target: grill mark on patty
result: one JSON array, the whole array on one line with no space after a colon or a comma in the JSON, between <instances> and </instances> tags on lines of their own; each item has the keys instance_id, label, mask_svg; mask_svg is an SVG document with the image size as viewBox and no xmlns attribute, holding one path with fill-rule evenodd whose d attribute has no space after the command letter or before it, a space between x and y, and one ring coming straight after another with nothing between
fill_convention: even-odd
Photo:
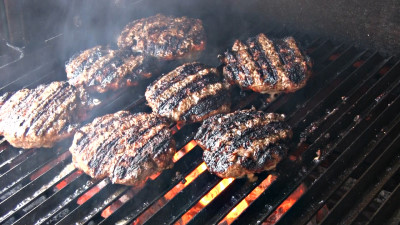
<instances>
[{"instance_id":1,"label":"grill mark on patty","mask_svg":"<svg viewBox=\"0 0 400 225\"><path fill-rule=\"evenodd\" d=\"M148 92L151 94L147 97L153 100L163 93L176 83L180 81L190 75L193 75L202 70L209 68L204 65L204 64L196 62L196 63L185 64L178 69L178 70L168 73L168 74L161 77L148 87ZM158 84L163 84L161 85L156 85Z\"/></svg>"},{"instance_id":2,"label":"grill mark on patty","mask_svg":"<svg viewBox=\"0 0 400 225\"><path fill-rule=\"evenodd\" d=\"M217 93L222 89L223 89L223 85L220 83L214 83L216 84L209 85L204 87L204 88L197 92L195 92L191 95L179 102L178 106L171 110L172 112L172 116L178 121L181 114L181 113L186 111L195 105L199 103L198 102L206 97L211 95L215 95Z\"/></svg>"},{"instance_id":3,"label":"grill mark on patty","mask_svg":"<svg viewBox=\"0 0 400 225\"><path fill-rule=\"evenodd\" d=\"M231 79L235 81L241 82L240 81L239 76L241 72L237 65L238 63L238 61L236 57L234 52L230 50L228 50L225 54L226 59L228 60L227 64L229 64L224 68L227 68L231 73L228 74L230 78Z\"/></svg>"},{"instance_id":4,"label":"grill mark on patty","mask_svg":"<svg viewBox=\"0 0 400 225\"><path fill-rule=\"evenodd\" d=\"M74 94L72 93L71 86L67 91L68 86L64 85L63 89L59 89L61 90L54 96L53 101L56 100L62 103L60 104L62 105L58 105L57 109L55 109L54 114L55 114L53 118L47 117L47 119L41 118L41 120L37 120L31 123L30 126L38 128L36 130L36 135L42 135L52 127L51 124L59 119L59 117L63 115L62 109L66 108L70 105L74 103L75 98L71 96ZM50 105L50 101L47 105L43 106L43 108L38 112L44 112L34 118L37 118L42 117L45 112L46 116L47 114L47 110L44 110L49 103ZM67 103L67 107L62 107L63 103ZM55 103L53 103L51 107L55 107Z\"/></svg>"},{"instance_id":5,"label":"grill mark on patty","mask_svg":"<svg viewBox=\"0 0 400 225\"><path fill-rule=\"evenodd\" d=\"M221 123L213 125L221 127L219 129L215 129L211 132L206 132L209 134L208 141L205 141L206 145L211 146L218 141L221 137L231 136L232 137L238 136L233 132L240 132L241 137L244 128L240 128L244 126L248 129L252 129L255 130L260 129L264 126L268 125L270 123L276 123L282 120L277 117L271 118L263 117L261 113L255 112L251 115L247 114L235 114L231 116L224 120L221 120ZM200 135L195 137L195 139L201 139L206 137ZM228 141L232 140L229 137L227 140ZM243 124L251 124L251 126ZM212 128L212 125L208 126Z\"/></svg>"},{"instance_id":6,"label":"grill mark on patty","mask_svg":"<svg viewBox=\"0 0 400 225\"><path fill-rule=\"evenodd\" d=\"M170 93L168 99L160 103L158 107L158 110L160 114L164 113L172 109L178 105L184 98L188 97L191 93L196 92L200 90L208 85L212 85L219 82L219 78L216 74L212 72L208 72L208 73L202 76L193 76L194 78L193 80L192 78L190 83L185 83L185 81L183 81L179 83L176 84L181 85L179 84L183 83L181 88L177 90L177 94L174 90L174 93Z\"/></svg>"},{"instance_id":7,"label":"grill mark on patty","mask_svg":"<svg viewBox=\"0 0 400 225\"><path fill-rule=\"evenodd\" d=\"M181 120L190 120L190 116L195 115L201 117L220 108L221 107L226 104L226 98L229 94L229 90L221 90L214 95L205 97L197 104L196 104L189 109L185 112L182 113L180 117Z\"/></svg>"},{"instance_id":8,"label":"grill mark on patty","mask_svg":"<svg viewBox=\"0 0 400 225\"><path fill-rule=\"evenodd\" d=\"M276 122L272 122L265 125L258 126L247 129L241 132L241 135L234 136L232 140L232 145L231 143L229 150L233 151L242 145L246 150L249 146L250 147L251 143L264 139L268 137L277 138L281 136L279 135L282 131L286 131L290 128L288 126L284 126L282 123Z\"/></svg>"},{"instance_id":9,"label":"grill mark on patty","mask_svg":"<svg viewBox=\"0 0 400 225\"><path fill-rule=\"evenodd\" d=\"M204 49L204 44L205 40L204 29L200 20L183 17L179 18L169 17L159 14L154 16L133 21L126 25L118 39L118 43L119 48L129 48L134 52L142 52L163 59L169 60L186 56L187 53L200 51ZM197 40L201 38L204 40Z\"/></svg>"},{"instance_id":10,"label":"grill mark on patty","mask_svg":"<svg viewBox=\"0 0 400 225\"><path fill-rule=\"evenodd\" d=\"M135 148L133 152L136 152L135 156L131 156L126 154L119 158L114 169L112 173L114 176L113 180L117 179L126 179L126 174L133 175L129 173L138 168L146 166L141 163L145 161L148 163L152 163L154 168L158 165L154 161L154 159L142 154L149 148L156 146L154 152L158 153L163 146L159 145L164 142L167 142L169 148L169 142L171 137L169 131L164 127L154 135L147 139L146 144L139 148ZM130 162L133 166L126 167L125 163ZM161 140L161 142L157 143L158 140ZM146 173L145 168L143 172Z\"/></svg>"},{"instance_id":11,"label":"grill mark on patty","mask_svg":"<svg viewBox=\"0 0 400 225\"><path fill-rule=\"evenodd\" d=\"M262 80L262 82L267 82L272 85L274 85L277 83L278 79L278 75L277 68L275 68L272 64L271 60L264 50L261 45L260 38L262 37L258 36L255 39L254 37L254 42L255 50L259 51L260 52L259 54L261 62L266 64L267 69L264 72L264 68L263 71L262 76L260 77Z\"/></svg>"},{"instance_id":12,"label":"grill mark on patty","mask_svg":"<svg viewBox=\"0 0 400 225\"><path fill-rule=\"evenodd\" d=\"M289 38L282 39L285 46L286 46L289 52L291 64L292 66L288 68L289 76L289 78L293 83L298 84L302 82L305 78L306 74L305 68L301 65L302 63L306 64L307 60L301 53L297 45L296 44L294 39L289 37Z\"/></svg>"},{"instance_id":13,"label":"grill mark on patty","mask_svg":"<svg viewBox=\"0 0 400 225\"><path fill-rule=\"evenodd\" d=\"M256 67L256 65L250 54L249 54L247 46L246 46L243 42L239 41L235 43L238 47L238 49L234 54L237 60L237 67L241 69L242 73L239 74L239 81L241 86L246 87L250 86L255 83L254 82L253 71L251 71L251 69ZM250 68L246 67L249 66Z\"/></svg>"},{"instance_id":14,"label":"grill mark on patty","mask_svg":"<svg viewBox=\"0 0 400 225\"><path fill-rule=\"evenodd\" d=\"M244 110L224 115L213 116L204 121L199 130L195 136L197 142L204 150L203 158L210 172L216 173L222 177L240 177L244 175L263 171L273 169L287 152L287 146L284 144L287 139L291 137L291 131L289 126L283 122L284 116L282 115L270 113L268 114L253 110Z\"/></svg>"},{"instance_id":15,"label":"grill mark on patty","mask_svg":"<svg viewBox=\"0 0 400 225\"><path fill-rule=\"evenodd\" d=\"M220 58L224 64L223 73L230 83L235 83L244 89L250 89L257 92L273 94L280 92L293 92L304 86L308 78L311 74L311 64L310 60L298 47L296 41L291 37L280 39L270 39L262 33L254 37L250 37L244 44L241 40L236 40L231 48L224 52L224 57Z\"/></svg>"},{"instance_id":16,"label":"grill mark on patty","mask_svg":"<svg viewBox=\"0 0 400 225\"><path fill-rule=\"evenodd\" d=\"M1 131L12 146L26 148L50 147L56 142L67 137L75 131L69 128L73 128L72 124L77 126L81 117L75 118L71 116L81 113L85 113L85 105L81 104L80 97L81 93L72 86L65 82L56 82L45 85L41 85L34 89L23 89L15 93L5 104L1 109L3 117L0 126Z\"/></svg>"},{"instance_id":17,"label":"grill mark on patty","mask_svg":"<svg viewBox=\"0 0 400 225\"><path fill-rule=\"evenodd\" d=\"M79 76L85 69L90 67L106 53L107 53L108 49L103 47L104 46L97 46L90 49L81 52L72 56L70 60L66 63L66 67L67 77L71 79L72 78Z\"/></svg>"},{"instance_id":18,"label":"grill mark on patty","mask_svg":"<svg viewBox=\"0 0 400 225\"><path fill-rule=\"evenodd\" d=\"M34 125L37 121L42 122L44 122L42 118L41 119L42 115L47 113L47 110L44 110L49 104L54 103L54 99L56 99L60 98L59 94L61 93L62 94L65 89L68 86L64 85L60 88L56 89L56 90L51 92L50 95L45 96L44 93L45 95L46 90L52 88L49 86L38 94L37 98L40 102L34 109L32 104L29 108L29 112L33 112L28 115L28 119L23 122L26 127L24 134L25 136L30 130L34 130L36 135L39 135L40 129L34 129L36 128ZM59 99L62 100L64 99Z\"/></svg>"},{"instance_id":19,"label":"grill mark on patty","mask_svg":"<svg viewBox=\"0 0 400 225\"><path fill-rule=\"evenodd\" d=\"M78 132L75 136L73 143L70 149L76 166L82 169L91 176L99 178L109 176L112 182L132 185L139 184L147 179L152 174L171 166L174 149L174 145L171 141L171 134L165 119L152 114L141 113L133 115L126 111L121 111L114 114L110 114L96 119L91 123L81 128L81 132L88 133L88 138ZM81 146L82 138L91 140L86 144ZM163 148L167 145L168 149ZM154 163L157 160L158 164Z\"/></svg>"}]
</instances>

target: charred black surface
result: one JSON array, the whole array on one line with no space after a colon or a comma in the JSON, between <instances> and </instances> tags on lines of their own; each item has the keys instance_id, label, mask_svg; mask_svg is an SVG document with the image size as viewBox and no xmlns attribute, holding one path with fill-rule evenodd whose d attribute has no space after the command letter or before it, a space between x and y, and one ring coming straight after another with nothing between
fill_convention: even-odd
<instances>
[{"instance_id":1,"label":"charred black surface","mask_svg":"<svg viewBox=\"0 0 400 225\"><path fill-rule=\"evenodd\" d=\"M15 146L24 148L45 147L49 147L53 146L55 142L59 141L68 137L75 131L76 125L84 119L87 107L80 98L81 94L76 88L65 82L54 82L47 85L41 85L34 89L23 89L8 97L8 100L4 103L0 109L1 118L0 119L0 134L4 135L8 142Z\"/></svg>"},{"instance_id":2,"label":"charred black surface","mask_svg":"<svg viewBox=\"0 0 400 225\"><path fill-rule=\"evenodd\" d=\"M97 46L82 52L78 55L72 57L66 65L66 70L69 81L72 84L79 87L81 86L92 92L96 92L103 93L109 91L131 86L136 86L141 82L151 77L154 73L158 71L158 64L155 59L137 53L133 53L126 51L122 51L112 50L101 46Z\"/></svg>"},{"instance_id":3,"label":"charred black surface","mask_svg":"<svg viewBox=\"0 0 400 225\"><path fill-rule=\"evenodd\" d=\"M154 16L133 21L125 27L118 39L118 46L122 49L130 48L134 52L141 52L161 59L168 60L176 59L177 58L190 57L191 54L204 50L206 42L206 37L201 20L184 17L174 18L158 14Z\"/></svg>"},{"instance_id":4,"label":"charred black surface","mask_svg":"<svg viewBox=\"0 0 400 225\"><path fill-rule=\"evenodd\" d=\"M195 62L182 65L155 81L147 88L145 96L150 107L157 113L174 121L183 121L194 122L201 121L209 116L224 112L230 111L230 97L229 85L223 81L216 68L213 68L200 63Z\"/></svg>"},{"instance_id":5,"label":"charred black surface","mask_svg":"<svg viewBox=\"0 0 400 225\"><path fill-rule=\"evenodd\" d=\"M182 80L186 77L190 75L195 74L203 69L208 68L204 64L197 62L193 63L191 63L185 64L177 69L175 69L177 74L176 76L171 77L171 79L164 82L156 89L155 89L149 97L150 99L154 99L169 88L174 84ZM155 80L152 85L154 85L159 80Z\"/></svg>"},{"instance_id":6,"label":"charred black surface","mask_svg":"<svg viewBox=\"0 0 400 225\"><path fill-rule=\"evenodd\" d=\"M224 66L223 73L230 83L235 83L244 89L249 89L257 92L264 93L293 92L303 87L311 74L311 62L308 56L306 56L298 46L294 38L288 37L281 39L271 39L263 34L260 34L255 37L251 37L245 43L237 39L232 48L225 51L224 56L220 58Z\"/></svg>"},{"instance_id":7,"label":"charred black surface","mask_svg":"<svg viewBox=\"0 0 400 225\"><path fill-rule=\"evenodd\" d=\"M222 177L240 177L249 174L257 173L268 170L274 169L277 163L286 155L287 147L284 143L291 137L291 131L289 126L283 122L283 116L278 114L267 114L253 110L243 110L225 115L216 115L204 121L195 137L198 144L204 148L203 158L210 172L214 173Z\"/></svg>"},{"instance_id":8,"label":"charred black surface","mask_svg":"<svg viewBox=\"0 0 400 225\"><path fill-rule=\"evenodd\" d=\"M175 152L175 145L171 137L168 124L165 120L153 114L147 114L143 113L135 114L131 114L125 110L114 114L110 114L96 119L91 123L81 128L75 136L70 150L73 156L73 161L76 167L80 168L94 178L100 178L109 177L115 183L131 185L141 185L149 176L172 166L172 156Z\"/></svg>"},{"instance_id":9,"label":"charred black surface","mask_svg":"<svg viewBox=\"0 0 400 225\"><path fill-rule=\"evenodd\" d=\"M98 60L102 57L106 55L110 52L108 48L104 46L96 46L94 47L74 54L65 64L66 71L67 73L67 77L70 79L78 76L84 71L89 68Z\"/></svg>"},{"instance_id":10,"label":"charred black surface","mask_svg":"<svg viewBox=\"0 0 400 225\"><path fill-rule=\"evenodd\" d=\"M200 117L205 117L209 112L217 110L222 106L227 104L227 98L228 98L230 94L229 90L223 90L212 96L207 97L204 99L199 103L191 108L181 116L181 120L186 121L190 121L191 119L191 115L196 115Z\"/></svg>"},{"instance_id":11,"label":"charred black surface","mask_svg":"<svg viewBox=\"0 0 400 225\"><path fill-rule=\"evenodd\" d=\"M217 74L213 73L209 73L205 75L200 77L199 77L191 83L187 84L179 90L179 92L171 97L161 104L159 111L160 113L164 113L169 111L176 107L184 98L188 97L188 94L199 91L208 85L217 84L215 83L222 82L220 78ZM224 93L229 95L229 92L225 91ZM196 114L200 113L200 111L199 111L198 113L192 112ZM212 98L213 97L208 97L208 99Z\"/></svg>"}]
</instances>

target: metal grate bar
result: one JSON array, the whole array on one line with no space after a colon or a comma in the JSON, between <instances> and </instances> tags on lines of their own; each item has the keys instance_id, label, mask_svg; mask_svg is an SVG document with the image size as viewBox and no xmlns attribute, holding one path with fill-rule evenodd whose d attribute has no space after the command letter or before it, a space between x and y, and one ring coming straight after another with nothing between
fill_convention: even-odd
<instances>
[{"instance_id":1,"label":"metal grate bar","mask_svg":"<svg viewBox=\"0 0 400 225\"><path fill-rule=\"evenodd\" d=\"M287 170L293 170L288 173L286 178L281 176L272 184L270 188L265 191L253 204L249 206L247 210L239 217L237 221L242 222L249 220L254 220L254 218L258 218L262 220L266 218L272 211L273 207L265 203L269 198L273 202L278 202L273 204L275 207L283 201L282 195L277 198L276 193L280 193L284 190L289 190L284 197L285 199L294 189L291 184L297 179L300 179L297 183L296 188L300 183L301 179L300 178L307 175L307 169L304 170L305 174L294 172L295 170L302 171L301 166L297 164L298 168L294 168L293 163L288 162L286 166L288 166ZM319 147L316 143L312 143L314 147L310 146L308 150L303 154L302 159L307 164L304 165L313 169L316 167L313 164L313 159ZM339 130L333 135L332 132L333 130L314 132L314 134L325 136L324 134L328 133L336 137L341 129L343 129L343 125L333 121L332 120L330 124L338 125L336 129ZM371 99L372 102L376 96L370 94L362 96L367 99ZM381 79L380 84L381 87L377 89L378 92L386 89L382 87L385 82ZM360 106L367 105L368 102L363 102L365 103ZM355 115L350 115L352 120ZM282 167L284 167L285 163L282 163ZM393 71L396 71L397 65ZM344 124L352 124L348 122ZM325 144L320 146L325 147ZM384 77L386 77L390 74L388 74ZM321 139L318 141L321 142ZM290 169L288 168L293 167Z\"/></svg>"},{"instance_id":2,"label":"metal grate bar","mask_svg":"<svg viewBox=\"0 0 400 225\"><path fill-rule=\"evenodd\" d=\"M26 199L29 199L30 196L33 196L48 183L54 179L65 166L67 164L71 162L71 156L64 161L58 162L55 166L45 173L41 175L37 178L21 188L18 192L10 196L2 202L0 204L0 215L3 216L10 212L12 210L17 208L17 206L23 207L29 203ZM59 180L63 179L70 174L66 174L66 175L62 177L61 176ZM24 204L20 204L25 201L27 202Z\"/></svg>"},{"instance_id":3,"label":"metal grate bar","mask_svg":"<svg viewBox=\"0 0 400 225\"><path fill-rule=\"evenodd\" d=\"M8 146L7 145L8 148L1 153L2 162L0 166L0 177L13 168L19 165L20 164L35 152L36 151L32 149L26 150L22 150L16 149L7 144ZM7 157L10 156L8 160Z\"/></svg>"},{"instance_id":4,"label":"metal grate bar","mask_svg":"<svg viewBox=\"0 0 400 225\"><path fill-rule=\"evenodd\" d=\"M172 199L162 208L149 219L145 224L161 224L165 223L169 224L174 222L189 209L200 200L202 196L212 189L212 188L222 179L214 175L211 175L208 171L204 171L204 172Z\"/></svg>"},{"instance_id":5,"label":"metal grate bar","mask_svg":"<svg viewBox=\"0 0 400 225\"><path fill-rule=\"evenodd\" d=\"M197 225L208 224L215 224L222 220L225 216L253 190L265 179L267 178L269 174L268 171L258 175L257 181L251 182L247 179L237 179L234 181L225 189L217 196L204 208L198 213L189 221L188 225L192 225L199 224ZM217 213L215 209L219 209Z\"/></svg>"},{"instance_id":6,"label":"metal grate bar","mask_svg":"<svg viewBox=\"0 0 400 225\"><path fill-rule=\"evenodd\" d=\"M295 93L291 93L286 95L275 102L265 109L268 111L273 112L284 112L284 107L287 107L287 103L290 99L294 103L291 103L293 109L296 105L299 100L305 101L306 97L305 95L309 96L310 92L315 92L323 87L322 83L326 83L326 79L330 80L334 78L339 72L338 68L347 68L346 65L350 65L356 61L360 56L355 56L357 53L356 49L352 47L349 47L341 54L337 60L331 62L324 68L315 68L316 72L315 76L308 82L304 88L300 90ZM337 49L333 50L333 51L325 53L326 55L317 56L317 58L329 58L329 56L335 53ZM327 74L331 75L333 77L329 77ZM350 64L349 60L353 59ZM320 61L321 63L326 61Z\"/></svg>"},{"instance_id":7,"label":"metal grate bar","mask_svg":"<svg viewBox=\"0 0 400 225\"><path fill-rule=\"evenodd\" d=\"M173 168L165 171L153 181L148 181L145 187L107 218L100 222L100 224L124 224L128 223L132 221L154 203L158 199L161 197L177 184L183 178L177 178L176 175L181 174L182 175L178 177L184 177L199 165L202 163L201 157L202 153L201 148L197 146L185 155L175 164Z\"/></svg>"},{"instance_id":8,"label":"metal grate bar","mask_svg":"<svg viewBox=\"0 0 400 225\"><path fill-rule=\"evenodd\" d=\"M349 75L346 71L342 73L332 81L326 87L322 89L299 108L292 113L289 117L289 124L295 124L300 127L304 127L308 121L312 121L312 119L308 118L312 112L314 120L327 112L323 111L332 107L332 102L336 102L339 100L343 102L342 96L345 96L348 92L354 88L358 88L363 82L359 82L365 78L365 74L372 76L381 68L389 61L387 60L382 60L382 57L376 53L371 56L359 67L353 71L354 67L349 67ZM300 124L297 125L298 121ZM371 71L370 73L367 71Z\"/></svg>"},{"instance_id":9,"label":"metal grate bar","mask_svg":"<svg viewBox=\"0 0 400 225\"><path fill-rule=\"evenodd\" d=\"M315 211L315 208L322 207L324 202L340 185L362 161L367 155L363 155L365 150L364 148L369 142L364 140L372 140L376 133L381 129L383 125L390 123L392 118L387 118L388 115L392 115L396 113L396 106L400 106L400 97L397 98L388 96L387 100L381 102L372 112L367 114L373 115L372 118L376 118L378 119L363 120L351 129L344 139L333 147L334 148L328 151L337 150L342 153L334 162L324 174L319 177L308 190L293 206L287 213L277 224L281 224L294 223L293 219L296 218L296 223L306 223L311 217ZM393 98L395 98L393 105L383 110L384 106L393 101ZM303 157L303 158L307 163L310 159ZM313 207L309 205L310 202L314 202ZM359 134L361 135L357 137L353 137ZM341 149L345 149L345 151L341 151Z\"/></svg>"},{"instance_id":10,"label":"metal grate bar","mask_svg":"<svg viewBox=\"0 0 400 225\"><path fill-rule=\"evenodd\" d=\"M26 158L25 160L14 167L0 177L0 184L2 185L0 195L13 186L27 176L28 176L61 154L67 150L59 148L57 150L51 151L47 149L43 149L34 151L33 154ZM6 184L8 186L2 186Z\"/></svg>"},{"instance_id":11,"label":"metal grate bar","mask_svg":"<svg viewBox=\"0 0 400 225\"><path fill-rule=\"evenodd\" d=\"M104 187L94 196L93 196L83 204L74 209L73 211L64 217L61 221L57 222L58 225L64 224L69 225L77 222L82 224L89 221L93 217L90 215L94 215L99 212L100 212L105 208L109 206L112 202L120 197L130 189L130 186L116 185L109 183Z\"/></svg>"},{"instance_id":12,"label":"metal grate bar","mask_svg":"<svg viewBox=\"0 0 400 225\"><path fill-rule=\"evenodd\" d=\"M399 205L400 199L400 184L398 184L394 191L391 194L388 198L380 207L374 214L370 221L369 221L368 225L377 224L381 224L388 219L391 215Z\"/></svg>"},{"instance_id":13,"label":"metal grate bar","mask_svg":"<svg viewBox=\"0 0 400 225\"><path fill-rule=\"evenodd\" d=\"M394 140L390 137L393 140L377 159L367 170L357 182L340 200L330 212L328 216L324 220L322 224L337 224L342 219L344 224L351 224L359 213L363 210L376 194L377 194L400 167L400 159L396 153L400 144L400 135ZM400 129L396 129L396 134L400 134ZM390 163L394 157L395 163ZM387 167L391 168L390 170L386 170ZM372 183L376 184L372 187L371 187ZM364 207L359 207L361 203ZM375 180L379 177L379 181ZM347 214L347 217L343 216Z\"/></svg>"},{"instance_id":14,"label":"metal grate bar","mask_svg":"<svg viewBox=\"0 0 400 225\"><path fill-rule=\"evenodd\" d=\"M91 181L89 176L82 174L66 186L46 199L40 204L32 209L27 211L15 224L31 224L37 222L37 220L42 220L47 219L47 217L51 216L58 212L63 207L69 203L74 199L84 193L88 189L95 185L100 181Z\"/></svg>"}]
</instances>

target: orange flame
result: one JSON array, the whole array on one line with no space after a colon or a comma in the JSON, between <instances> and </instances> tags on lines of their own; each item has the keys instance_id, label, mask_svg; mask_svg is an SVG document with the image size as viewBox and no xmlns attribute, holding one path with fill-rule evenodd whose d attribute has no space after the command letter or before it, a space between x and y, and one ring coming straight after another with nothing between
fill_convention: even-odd
<instances>
[{"instance_id":1,"label":"orange flame","mask_svg":"<svg viewBox=\"0 0 400 225\"><path fill-rule=\"evenodd\" d=\"M193 149L197 144L196 141L193 140L191 141L187 144L179 151L175 153L173 157L173 161L174 163L178 161L181 158L187 153Z\"/></svg>"},{"instance_id":2,"label":"orange flame","mask_svg":"<svg viewBox=\"0 0 400 225\"><path fill-rule=\"evenodd\" d=\"M228 213L222 221L223 224L231 224L247 207L265 191L271 184L276 178L276 176L270 175L265 179L251 192L233 209Z\"/></svg>"},{"instance_id":3,"label":"orange flame","mask_svg":"<svg viewBox=\"0 0 400 225\"><path fill-rule=\"evenodd\" d=\"M277 208L263 223L263 225L270 225L274 224L291 208L295 203L304 193L306 189L306 185L302 184L279 206Z\"/></svg>"},{"instance_id":4,"label":"orange flame","mask_svg":"<svg viewBox=\"0 0 400 225\"><path fill-rule=\"evenodd\" d=\"M173 198L182 190L187 186L202 173L207 169L206 165L204 162L201 164L195 169L185 177L185 182L183 183L181 182L176 185L169 191L165 194L163 198L160 199L156 202L144 212L135 220L133 224L137 225L142 224L146 221L160 209L165 205Z\"/></svg>"},{"instance_id":5,"label":"orange flame","mask_svg":"<svg viewBox=\"0 0 400 225\"><path fill-rule=\"evenodd\" d=\"M222 180L212 189L201 199L197 203L196 205L195 205L178 220L175 224L187 224L193 217L196 214L203 208L207 205L219 194L234 181L234 178L226 178Z\"/></svg>"}]
</instances>

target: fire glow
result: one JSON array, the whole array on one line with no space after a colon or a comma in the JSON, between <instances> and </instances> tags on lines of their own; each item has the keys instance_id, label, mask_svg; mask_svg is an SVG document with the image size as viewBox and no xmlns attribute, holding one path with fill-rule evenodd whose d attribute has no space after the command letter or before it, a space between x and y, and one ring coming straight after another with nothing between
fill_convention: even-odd
<instances>
[{"instance_id":1,"label":"fire glow","mask_svg":"<svg viewBox=\"0 0 400 225\"><path fill-rule=\"evenodd\" d=\"M187 144L179 151L174 154L173 158L173 162L175 163L187 153L193 149L197 144L193 139L192 141L191 141Z\"/></svg>"},{"instance_id":2,"label":"fire glow","mask_svg":"<svg viewBox=\"0 0 400 225\"><path fill-rule=\"evenodd\" d=\"M181 191L187 186L202 173L207 169L207 168L204 162L201 164L189 174L185 177L185 182L183 183L181 182L164 195L164 197L159 200L137 218L133 224L137 225L142 224L149 218L153 215L161 208L165 205L167 204L167 202L173 198Z\"/></svg>"},{"instance_id":3,"label":"fire glow","mask_svg":"<svg viewBox=\"0 0 400 225\"><path fill-rule=\"evenodd\" d=\"M276 178L276 176L270 175L263 181L251 192L233 209L228 213L226 217L222 220L221 224L231 224L247 207L265 191Z\"/></svg>"},{"instance_id":4,"label":"fire glow","mask_svg":"<svg viewBox=\"0 0 400 225\"><path fill-rule=\"evenodd\" d=\"M303 195L306 190L306 186L303 184L301 184L284 202L280 204L277 208L262 224L265 225L270 225L274 224L291 208L299 198Z\"/></svg>"},{"instance_id":5,"label":"fire glow","mask_svg":"<svg viewBox=\"0 0 400 225\"><path fill-rule=\"evenodd\" d=\"M234 181L234 178L226 178L222 180L212 189L201 199L197 203L197 204L193 206L190 210L183 215L182 215L181 219L176 222L175 224L184 225L182 224L187 224L194 216L196 214L202 209L206 206L227 187Z\"/></svg>"}]
</instances>

